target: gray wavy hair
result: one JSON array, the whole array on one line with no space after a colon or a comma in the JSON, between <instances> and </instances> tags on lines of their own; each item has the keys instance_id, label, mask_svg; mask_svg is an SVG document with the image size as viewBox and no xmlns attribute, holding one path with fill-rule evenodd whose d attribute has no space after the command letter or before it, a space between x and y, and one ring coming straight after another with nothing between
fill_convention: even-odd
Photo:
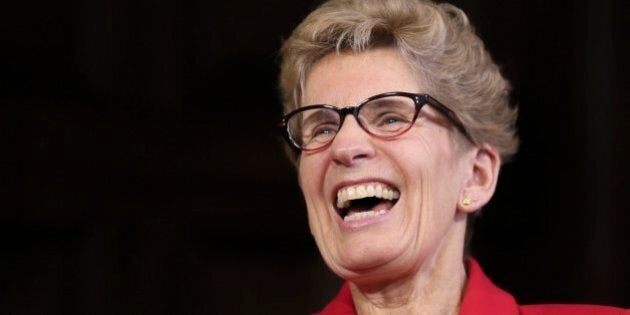
<instances>
[{"instance_id":1,"label":"gray wavy hair","mask_svg":"<svg viewBox=\"0 0 630 315\"><path fill-rule=\"evenodd\" d=\"M517 108L509 104L510 84L502 75L481 40L476 34L465 13L451 4L419 0L331 0L324 3L307 16L284 43L280 51L281 62L279 80L279 87L285 114L298 108L309 71L317 61L327 54L344 52L359 53L375 47L390 47L398 51L428 87L432 95L452 109L461 120L476 143L486 143L497 149L503 163L509 160L518 150L518 139L516 131ZM288 155L296 163L299 157L293 152Z\"/></svg>"}]
</instances>

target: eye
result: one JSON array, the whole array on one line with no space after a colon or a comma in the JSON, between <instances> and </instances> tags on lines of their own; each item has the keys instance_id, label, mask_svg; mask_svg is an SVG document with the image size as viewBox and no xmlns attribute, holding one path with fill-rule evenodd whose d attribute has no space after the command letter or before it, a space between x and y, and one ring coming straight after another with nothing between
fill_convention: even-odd
<instances>
[{"instance_id":1,"label":"eye","mask_svg":"<svg viewBox=\"0 0 630 315\"><path fill-rule=\"evenodd\" d=\"M303 142L307 144L312 143L322 143L327 141L334 137L339 127L339 115L334 111L326 109L319 109L317 110L309 111L304 118L302 129L302 136Z\"/></svg>"},{"instance_id":2,"label":"eye","mask_svg":"<svg viewBox=\"0 0 630 315\"><path fill-rule=\"evenodd\" d=\"M404 97L392 96L377 99L365 104L361 112L362 119L371 130L378 133L387 135L395 133L408 127L411 123L414 117L415 111L415 104L412 99Z\"/></svg>"},{"instance_id":3,"label":"eye","mask_svg":"<svg viewBox=\"0 0 630 315\"><path fill-rule=\"evenodd\" d=\"M380 115L373 121L373 125L380 128L381 127L387 127L388 125L405 124L409 123L409 119L406 116L399 113L393 112L386 112L384 113L380 113Z\"/></svg>"},{"instance_id":4,"label":"eye","mask_svg":"<svg viewBox=\"0 0 630 315\"><path fill-rule=\"evenodd\" d=\"M336 133L337 125L336 123L332 122L327 122L325 123L319 124L318 126L314 127L311 133L311 138L324 137L328 137L332 136Z\"/></svg>"},{"instance_id":5,"label":"eye","mask_svg":"<svg viewBox=\"0 0 630 315\"><path fill-rule=\"evenodd\" d=\"M370 123L371 127L375 129L388 134L396 132L407 127L410 123L412 119L405 115L398 112L386 111L388 112L382 112L377 116L372 119Z\"/></svg>"}]
</instances>

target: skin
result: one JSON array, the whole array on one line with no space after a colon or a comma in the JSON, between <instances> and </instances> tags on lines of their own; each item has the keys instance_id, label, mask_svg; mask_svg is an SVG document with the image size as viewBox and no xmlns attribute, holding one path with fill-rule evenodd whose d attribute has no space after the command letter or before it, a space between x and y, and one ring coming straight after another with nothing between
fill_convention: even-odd
<instances>
[{"instance_id":1,"label":"skin","mask_svg":"<svg viewBox=\"0 0 630 315\"><path fill-rule=\"evenodd\" d=\"M422 116L409 131L393 139L378 139L364 132L354 118L349 115L330 146L314 152L302 152L298 166L299 182L307 204L310 229L326 263L336 274L350 282L354 302L359 314L402 313L443 314L456 313L466 277L462 255L467 215L477 210L490 199L494 191L500 164L499 156L491 146L469 144L452 124L429 106L422 108ZM390 91L402 91L431 94L422 79L414 75L406 62L393 49L379 48L358 54L330 54L317 62L308 75L303 93L302 105L325 103L340 107L352 106L372 95ZM364 182L383 182L395 187L402 195L391 210L374 222L352 227L345 226L334 207L336 193L341 186ZM462 205L465 195L472 199L471 205Z\"/></svg>"}]
</instances>

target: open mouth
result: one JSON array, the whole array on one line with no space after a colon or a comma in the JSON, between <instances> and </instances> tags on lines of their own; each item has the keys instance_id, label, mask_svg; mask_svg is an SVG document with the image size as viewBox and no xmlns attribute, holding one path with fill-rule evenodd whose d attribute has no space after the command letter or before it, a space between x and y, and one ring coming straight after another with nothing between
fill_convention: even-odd
<instances>
[{"instance_id":1,"label":"open mouth","mask_svg":"<svg viewBox=\"0 0 630 315\"><path fill-rule=\"evenodd\" d=\"M396 189L381 183L371 183L344 187L337 192L336 208L338 213L346 222L359 220L379 216L384 214L391 210L400 197L400 192Z\"/></svg>"}]
</instances>

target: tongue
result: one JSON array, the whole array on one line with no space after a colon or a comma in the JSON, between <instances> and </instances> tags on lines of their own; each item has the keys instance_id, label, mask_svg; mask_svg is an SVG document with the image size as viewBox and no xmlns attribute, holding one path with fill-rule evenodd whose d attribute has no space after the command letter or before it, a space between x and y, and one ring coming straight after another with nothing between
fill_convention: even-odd
<instances>
[{"instance_id":1,"label":"tongue","mask_svg":"<svg viewBox=\"0 0 630 315\"><path fill-rule=\"evenodd\" d=\"M391 200L381 200L375 203L353 202L346 215L350 215L354 213L372 211L386 210L390 210L393 206L395 202Z\"/></svg>"}]
</instances>

